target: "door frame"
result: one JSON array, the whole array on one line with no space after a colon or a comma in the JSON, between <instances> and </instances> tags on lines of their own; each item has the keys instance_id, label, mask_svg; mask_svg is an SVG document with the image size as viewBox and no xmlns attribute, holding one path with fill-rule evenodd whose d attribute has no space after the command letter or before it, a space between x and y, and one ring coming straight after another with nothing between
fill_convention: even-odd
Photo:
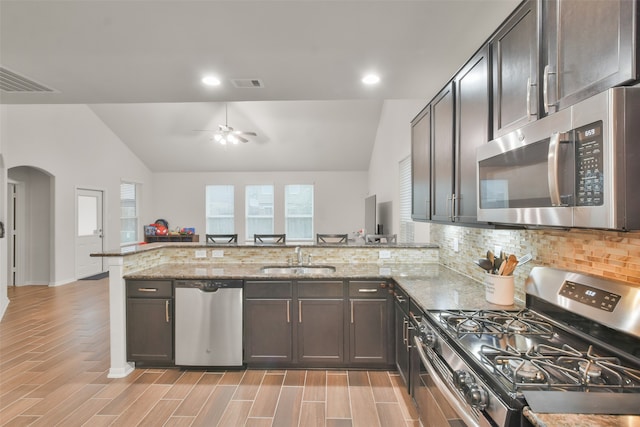
<instances>
[{"instance_id":1,"label":"door frame","mask_svg":"<svg viewBox=\"0 0 640 427\"><path fill-rule=\"evenodd\" d=\"M74 235L74 252L75 274L77 280L82 278L79 274L78 251L78 198L81 191L101 192L101 219L102 225L101 232L102 236L101 243L101 252L104 252L104 248L106 247L106 234L105 218L107 193L106 189L102 188L86 186L76 186L74 194L74 218L75 218L73 231ZM101 265L100 272L106 272L105 265L106 265L104 257L99 257L99 261Z\"/></svg>"},{"instance_id":2,"label":"door frame","mask_svg":"<svg viewBox=\"0 0 640 427\"><path fill-rule=\"evenodd\" d=\"M7 239L7 286L26 285L25 279L26 275L26 226L25 221L18 221L16 224L16 218L21 218L26 219L26 187L24 182L8 179L7 184L7 222L5 225L5 236ZM12 210L14 202L13 197L14 194L13 189L15 189L15 211ZM15 271L12 265L15 264Z\"/></svg>"}]
</instances>

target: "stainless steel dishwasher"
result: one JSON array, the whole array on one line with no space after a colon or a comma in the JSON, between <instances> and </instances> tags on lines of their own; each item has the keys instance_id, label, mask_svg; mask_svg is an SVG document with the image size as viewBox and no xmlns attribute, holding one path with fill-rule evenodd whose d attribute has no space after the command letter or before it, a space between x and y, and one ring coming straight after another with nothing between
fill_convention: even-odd
<instances>
[{"instance_id":1,"label":"stainless steel dishwasher","mask_svg":"<svg viewBox=\"0 0 640 427\"><path fill-rule=\"evenodd\" d=\"M242 366L242 342L242 304L243 280L182 280L175 282L175 364L182 366Z\"/></svg>"}]
</instances>

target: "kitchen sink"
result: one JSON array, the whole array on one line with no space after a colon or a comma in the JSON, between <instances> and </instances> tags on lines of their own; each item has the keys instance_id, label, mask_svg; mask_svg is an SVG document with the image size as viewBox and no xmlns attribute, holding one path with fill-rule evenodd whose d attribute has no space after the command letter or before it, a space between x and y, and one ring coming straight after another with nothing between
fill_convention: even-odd
<instances>
[{"instance_id":1,"label":"kitchen sink","mask_svg":"<svg viewBox=\"0 0 640 427\"><path fill-rule=\"evenodd\" d=\"M295 274L299 275L314 274L323 274L335 272L336 268L334 266L322 265L308 265L306 266L265 266L260 269L261 273L272 274Z\"/></svg>"}]
</instances>

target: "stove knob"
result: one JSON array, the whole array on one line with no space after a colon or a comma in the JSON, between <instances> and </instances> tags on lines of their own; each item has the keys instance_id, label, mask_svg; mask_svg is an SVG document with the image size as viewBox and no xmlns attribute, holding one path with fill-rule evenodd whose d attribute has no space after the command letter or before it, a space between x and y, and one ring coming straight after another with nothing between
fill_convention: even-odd
<instances>
[{"instance_id":1,"label":"stove knob","mask_svg":"<svg viewBox=\"0 0 640 427\"><path fill-rule=\"evenodd\" d=\"M436 335L433 331L424 329L426 330L421 330L420 337L421 340L424 345L429 348L433 348L435 345L437 341L437 339Z\"/></svg>"},{"instance_id":2,"label":"stove knob","mask_svg":"<svg viewBox=\"0 0 640 427\"><path fill-rule=\"evenodd\" d=\"M458 370L454 372L454 382L456 386L459 390L463 390L464 389L474 382L473 378L469 375L469 373L463 370Z\"/></svg>"},{"instance_id":3,"label":"stove knob","mask_svg":"<svg viewBox=\"0 0 640 427\"><path fill-rule=\"evenodd\" d=\"M485 409L488 403L488 394L485 389L478 385L479 384L473 384L469 385L465 392L465 397L467 402L473 407L481 410Z\"/></svg>"}]
</instances>

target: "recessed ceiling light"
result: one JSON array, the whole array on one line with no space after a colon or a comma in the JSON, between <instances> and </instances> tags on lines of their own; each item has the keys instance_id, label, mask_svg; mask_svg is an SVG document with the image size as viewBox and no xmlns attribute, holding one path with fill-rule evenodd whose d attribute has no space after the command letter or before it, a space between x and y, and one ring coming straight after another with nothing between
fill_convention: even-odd
<instances>
[{"instance_id":1,"label":"recessed ceiling light","mask_svg":"<svg viewBox=\"0 0 640 427\"><path fill-rule=\"evenodd\" d=\"M369 85L371 85L376 84L380 82L380 78L378 75L374 74L366 74L362 79L362 83Z\"/></svg>"},{"instance_id":2,"label":"recessed ceiling light","mask_svg":"<svg viewBox=\"0 0 640 427\"><path fill-rule=\"evenodd\" d=\"M202 83L208 86L217 86L221 84L221 81L217 78L213 76L207 76L203 78L202 79Z\"/></svg>"}]
</instances>

